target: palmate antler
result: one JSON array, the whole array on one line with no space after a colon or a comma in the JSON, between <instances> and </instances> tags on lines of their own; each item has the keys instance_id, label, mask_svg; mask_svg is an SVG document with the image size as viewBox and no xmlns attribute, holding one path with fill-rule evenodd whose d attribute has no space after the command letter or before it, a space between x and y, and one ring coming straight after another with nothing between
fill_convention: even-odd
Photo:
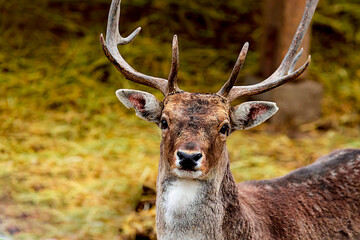
<instances>
[{"instance_id":1,"label":"palmate antler","mask_svg":"<svg viewBox=\"0 0 360 240\"><path fill-rule=\"evenodd\" d=\"M253 95L265 92L295 79L303 73L309 65L311 60L310 55L306 62L298 69L294 71L295 65L302 53L302 48L299 52L299 49L311 20L319 0L307 0L305 10L301 21L296 32L290 47L282 62L276 71L269 77L258 84L246 86L234 86L240 71L244 63L248 49L249 44L245 43L239 55L229 79L217 93L222 96L227 98L230 102L239 97ZM138 72L131 67L124 59L118 51L117 45L124 45L130 43L142 29L138 28L126 38L122 37L119 32L119 28L120 6L121 0L113 0L109 12L107 28L106 41L101 33L100 37L101 45L106 56L126 78L134 82L138 83L160 90L164 96L174 92L181 91L177 85L177 76L179 65L179 56L177 36L174 35L172 46L172 65L168 80L161 78L146 75Z\"/></svg>"},{"instance_id":2,"label":"palmate antler","mask_svg":"<svg viewBox=\"0 0 360 240\"><path fill-rule=\"evenodd\" d=\"M268 91L285 83L294 80L306 70L310 63L311 57L309 56L307 62L294 72L295 65L302 53L302 48L298 54L299 49L316 8L319 0L307 0L305 10L302 19L294 36L290 47L282 62L276 71L268 78L258 84L246 86L234 86L237 76L246 55L247 45L245 44L240 54L230 78L220 90L218 94L228 98L230 102L239 97L244 96L248 96L262 93Z\"/></svg>"},{"instance_id":3,"label":"palmate antler","mask_svg":"<svg viewBox=\"0 0 360 240\"><path fill-rule=\"evenodd\" d=\"M179 64L178 49L178 45L177 36L175 35L173 39L172 52L172 67L169 76L168 80L161 78L146 75L138 72L131 67L124 59L121 55L116 45L125 45L131 42L137 35L140 32L141 28L138 28L126 38L124 38L120 35L119 30L120 6L121 0L113 0L110 8L107 25L106 42L102 34L100 36L100 40L103 50L105 54L109 60L127 79L132 81L138 83L160 90L163 94L165 96L170 93L176 91L181 91L177 86L177 75Z\"/></svg>"}]
</instances>

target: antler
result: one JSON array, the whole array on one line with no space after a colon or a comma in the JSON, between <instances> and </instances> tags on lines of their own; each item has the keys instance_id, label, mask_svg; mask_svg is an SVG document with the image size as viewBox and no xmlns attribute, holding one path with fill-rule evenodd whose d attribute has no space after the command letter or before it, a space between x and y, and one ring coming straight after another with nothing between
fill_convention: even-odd
<instances>
[{"instance_id":1,"label":"antler","mask_svg":"<svg viewBox=\"0 0 360 240\"><path fill-rule=\"evenodd\" d=\"M238 75L244 64L248 49L250 43L246 42L243 47L238 57L232 72L228 80L223 86L217 93L218 94L225 97L228 97L228 95L233 87L237 79Z\"/></svg>"},{"instance_id":2,"label":"antler","mask_svg":"<svg viewBox=\"0 0 360 240\"><path fill-rule=\"evenodd\" d=\"M169 81L165 79L146 75L138 72L131 67L123 58L118 50L117 45L125 45L131 42L137 35L141 29L140 27L131 33L128 37L124 38L120 35L119 30L120 6L121 0L113 0L110 9L108 19L106 37L106 41L105 41L102 33L100 36L100 41L104 52L106 56L113 65L124 75L126 79L160 90L165 97L169 92L180 91L176 84L178 68L179 65L177 39L176 34L173 40L172 67L169 76Z\"/></svg>"},{"instance_id":3,"label":"antler","mask_svg":"<svg viewBox=\"0 0 360 240\"><path fill-rule=\"evenodd\" d=\"M172 65L170 73L168 79L169 79L168 86L168 94L173 92L180 91L182 91L178 88L177 83L177 76L179 65L179 55L178 44L177 35L174 35L172 45Z\"/></svg>"},{"instance_id":4,"label":"antler","mask_svg":"<svg viewBox=\"0 0 360 240\"><path fill-rule=\"evenodd\" d=\"M299 49L311 20L319 0L307 0L305 10L301 21L296 32L291 45L288 51L277 70L269 77L263 81L259 83L254 85L244 86L235 86L231 88L234 84L236 80L238 73L243 63L243 62L238 63L241 55L244 49L246 44L244 45L243 49L240 54L233 71L229 79L218 93L224 96L227 96L230 102L237 98L241 96L248 96L257 94L265 92L281 85L285 83L295 79L303 73L309 65L312 58L309 56L307 61L300 68L295 71L293 71L296 63L302 53L302 48L297 55ZM228 92L224 89L229 89ZM244 57L245 59L246 51L245 53ZM240 64L240 67L236 67ZM237 71L234 69L238 69Z\"/></svg>"}]
</instances>

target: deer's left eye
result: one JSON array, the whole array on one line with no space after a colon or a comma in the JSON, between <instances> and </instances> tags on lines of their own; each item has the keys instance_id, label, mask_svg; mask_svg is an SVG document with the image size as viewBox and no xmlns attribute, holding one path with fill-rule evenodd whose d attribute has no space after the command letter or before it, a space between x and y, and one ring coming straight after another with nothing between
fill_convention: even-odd
<instances>
[{"instance_id":1,"label":"deer's left eye","mask_svg":"<svg viewBox=\"0 0 360 240\"><path fill-rule=\"evenodd\" d=\"M164 119L162 119L160 124L160 128L164 130L168 128L168 124L166 120Z\"/></svg>"},{"instance_id":2,"label":"deer's left eye","mask_svg":"<svg viewBox=\"0 0 360 240\"><path fill-rule=\"evenodd\" d=\"M229 131L229 125L228 124L224 124L221 128L219 132L222 134L227 135L228 135Z\"/></svg>"}]
</instances>

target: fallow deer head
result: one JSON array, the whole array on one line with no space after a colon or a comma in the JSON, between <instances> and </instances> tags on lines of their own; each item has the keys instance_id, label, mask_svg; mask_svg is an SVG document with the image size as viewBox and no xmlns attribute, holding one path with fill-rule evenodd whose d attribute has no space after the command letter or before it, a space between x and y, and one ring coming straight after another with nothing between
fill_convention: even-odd
<instances>
[{"instance_id":1,"label":"fallow deer head","mask_svg":"<svg viewBox=\"0 0 360 240\"><path fill-rule=\"evenodd\" d=\"M150 122L154 122L162 129L161 158L166 169L176 177L192 179L208 179L221 168L223 156L227 155L226 144L226 137L236 129L248 129L260 124L275 114L278 109L275 103L261 101L245 102L236 106L231 106L232 101L242 96L247 96L262 93L295 79L304 72L310 63L310 56L303 66L294 71L294 67L302 52L300 46L317 4L311 4L311 0L307 0L305 12L288 51L278 69L269 77L258 84L247 86L234 86L245 59L248 49L248 43L245 43L238 57L229 79L217 93L209 94L191 93L183 91L177 86L177 76L179 65L179 57L177 35L174 36L172 44L172 66L168 79L150 76L137 72L127 63L118 51L117 45L125 45L132 41L142 28L138 28L125 39L120 35L119 30L120 4L121 0L113 0L110 10L108 19L106 41L101 33L100 39L103 50L106 56L127 79L159 90L163 93L164 99L160 101L150 93L135 90L123 89L116 91L117 98L128 108L133 108L138 116Z\"/></svg>"}]
</instances>

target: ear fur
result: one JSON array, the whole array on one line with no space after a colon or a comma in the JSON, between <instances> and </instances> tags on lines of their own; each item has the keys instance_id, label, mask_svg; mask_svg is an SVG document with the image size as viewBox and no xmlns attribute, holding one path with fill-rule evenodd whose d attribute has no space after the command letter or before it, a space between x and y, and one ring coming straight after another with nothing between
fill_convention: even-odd
<instances>
[{"instance_id":1,"label":"ear fur","mask_svg":"<svg viewBox=\"0 0 360 240\"><path fill-rule=\"evenodd\" d=\"M151 94L146 92L128 89L120 89L116 91L116 95L121 102L128 108L134 108L137 116L148 121L153 122L159 123L161 115L162 109L162 102L156 99L156 97Z\"/></svg>"},{"instance_id":2,"label":"ear fur","mask_svg":"<svg viewBox=\"0 0 360 240\"><path fill-rule=\"evenodd\" d=\"M232 129L249 129L256 126L260 124L268 119L278 111L278 108L275 103L271 102L259 101L253 101L251 102L246 102L236 106L232 109L231 114Z\"/></svg>"}]
</instances>

